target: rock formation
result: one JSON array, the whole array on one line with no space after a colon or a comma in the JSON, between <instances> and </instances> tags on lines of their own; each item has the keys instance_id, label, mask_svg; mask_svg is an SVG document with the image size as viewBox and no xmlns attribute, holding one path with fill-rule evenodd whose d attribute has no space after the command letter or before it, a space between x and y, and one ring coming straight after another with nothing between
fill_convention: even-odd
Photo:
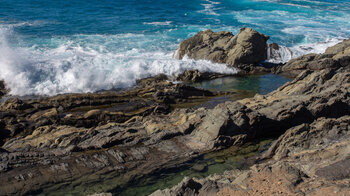
<instances>
[{"instance_id":1,"label":"rock formation","mask_svg":"<svg viewBox=\"0 0 350 196\"><path fill-rule=\"evenodd\" d=\"M257 137L262 134L264 136L273 132L282 134L271 146L267 151L263 153L254 165L247 170L235 170L227 171L222 175L212 175L204 179L186 178L175 187L154 192L151 196L165 195L169 196L178 195L326 195L350 195L349 181L350 177L349 162L350 151L349 149L350 137L350 72L349 65L346 61L348 40L328 49L325 54L320 55L326 56L330 54L332 59L342 59L342 65L337 67L302 71L293 81L286 84L268 95L258 95L253 98L238 101L234 103L244 105L246 111L254 114L252 118L250 113L246 118L238 115L230 119L232 126L229 130L236 130L237 121L245 119L251 123L241 134L246 135L242 138ZM226 136L228 132L214 132L216 124L224 122L219 118L213 122L207 119L209 131L204 132L204 138L218 138ZM261 119L257 126L253 126L251 119ZM306 55L299 59L307 59L311 55ZM226 114L235 114L232 109ZM233 107L231 102L227 107ZM219 106L212 111L223 106Z\"/></svg>"},{"instance_id":2,"label":"rock formation","mask_svg":"<svg viewBox=\"0 0 350 196\"><path fill-rule=\"evenodd\" d=\"M345 115L339 118L319 118L311 123L305 123L291 128L277 140L263 156L262 159L271 158L268 162L253 165L249 170L235 170L227 171L222 175L213 175L203 179L190 178L186 178L175 187L168 189L155 191L151 196L167 195L165 196L182 195L270 195L350 195L349 177L350 178L349 162L350 122L350 115Z\"/></svg>"},{"instance_id":3,"label":"rock formation","mask_svg":"<svg viewBox=\"0 0 350 196\"><path fill-rule=\"evenodd\" d=\"M195 59L205 59L217 63L224 63L230 66L238 67L250 72L251 66L255 66L267 59L267 46L266 41L270 38L250 28L242 28L238 34L234 35L229 32L214 32L209 29L198 33L194 36L180 43L179 47L175 55L176 58L181 59L186 55L190 58Z\"/></svg>"},{"instance_id":4,"label":"rock formation","mask_svg":"<svg viewBox=\"0 0 350 196\"><path fill-rule=\"evenodd\" d=\"M8 89L6 88L5 83L4 81L0 80L0 98L8 93Z\"/></svg>"},{"instance_id":5,"label":"rock formation","mask_svg":"<svg viewBox=\"0 0 350 196\"><path fill-rule=\"evenodd\" d=\"M239 145L254 139L271 136L281 136L250 170L238 171L229 171L222 175L215 175L201 180L187 178L176 187L157 192L153 194L167 195L236 194L245 195L264 194L269 195L280 194L284 195L334 193L348 193L349 183L348 159L349 155L350 75L349 65L319 70L304 70L295 79L269 94L217 105L214 109L200 108L173 109L173 104L185 103L219 94L179 84L173 84L163 75L138 81L138 87L126 91L60 95L53 97L33 99L9 99L0 105L0 134L1 138L0 159L0 193L6 195L23 195L53 192L60 194L67 193L84 195L105 192L114 192L122 189L145 176L180 166L184 163L206 153L234 145ZM345 63L347 47L337 46L327 50L345 61L336 60ZM204 169L198 166L197 170Z\"/></svg>"},{"instance_id":6,"label":"rock formation","mask_svg":"<svg viewBox=\"0 0 350 196\"><path fill-rule=\"evenodd\" d=\"M78 115L81 110L77 114L64 112L58 113L63 109L50 109L48 105L40 104L42 108L35 107L35 102L26 101L6 102L2 107L2 115L6 116L5 127L9 126L6 122L21 122L24 127L20 137L9 139L2 145L0 181L2 192L8 194L27 194L33 191L59 191L60 184L64 184L68 179L75 184L79 184L77 190L87 194L98 192L114 190L127 185L128 181L153 172L170 167L193 158L206 152L232 145L239 145L251 139L284 133L288 129L305 123L309 124L320 118L339 118L349 113L350 97L350 72L346 70L324 70L319 72L306 71L294 80L275 91L267 95L246 99L236 102L228 102L219 105L213 109L178 109L168 114L150 114L146 116L140 113L118 122L114 119L101 124L94 124L86 127L85 120L82 125L62 123L39 123L30 129L26 128L34 123L28 123L24 119L50 119L52 115L57 119L71 118L71 122L80 122L71 115ZM104 111L94 109L82 114L84 119L104 119L99 117ZM65 108L69 108L69 104L56 97L43 100L39 103L59 103ZM29 117L23 119L18 113L14 113L15 109L28 112L22 114ZM119 183L111 183L107 180L101 186L100 178L111 179ZM104 190L85 184L93 182ZM275 154L281 154L276 147ZM72 95L70 103L75 103ZM86 176L90 176L88 181L84 180ZM102 93L106 98L101 100L108 100L106 95Z\"/></svg>"},{"instance_id":7,"label":"rock formation","mask_svg":"<svg viewBox=\"0 0 350 196\"><path fill-rule=\"evenodd\" d=\"M287 76L295 77L303 71L306 70L320 70L329 68L333 68L346 67L350 65L350 38L334 46L327 49L325 53L321 54L310 54L299 57L300 58L290 60L289 62L282 66L277 69L276 73L281 73Z\"/></svg>"}]
</instances>

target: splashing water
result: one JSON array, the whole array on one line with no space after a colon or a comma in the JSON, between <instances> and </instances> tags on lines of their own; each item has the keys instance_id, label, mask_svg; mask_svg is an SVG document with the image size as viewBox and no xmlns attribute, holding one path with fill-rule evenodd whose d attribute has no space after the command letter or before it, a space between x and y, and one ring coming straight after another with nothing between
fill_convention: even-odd
<instances>
[{"instance_id":1,"label":"splashing water","mask_svg":"<svg viewBox=\"0 0 350 196\"><path fill-rule=\"evenodd\" d=\"M136 0L126 1L115 0L111 1L85 1L63 2L35 0L25 0L21 1L3 0L0 7L0 79L4 79L14 95L40 94L53 95L61 93L82 92L91 92L103 89L124 88L134 85L135 80L161 73L169 75L176 75L187 69L225 73L236 73L237 70L206 61L196 61L188 59L180 60L173 59L172 56L180 42L201 30L210 28L217 32L223 30L237 33L239 28L249 26L271 37L269 42L277 42L280 46L280 58L267 60L271 62L285 62L292 58L308 53L321 53L329 46L335 44L350 36L350 2L343 0L332 1L324 0L313 1L281 0L264 1L260 0L201 0L174 2L154 1L140 1Z\"/></svg>"}]
</instances>

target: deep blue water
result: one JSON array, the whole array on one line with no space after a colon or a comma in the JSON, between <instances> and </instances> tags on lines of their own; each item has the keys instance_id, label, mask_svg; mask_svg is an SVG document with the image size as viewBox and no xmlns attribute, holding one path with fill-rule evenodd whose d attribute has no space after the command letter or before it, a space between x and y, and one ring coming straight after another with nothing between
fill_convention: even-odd
<instances>
[{"instance_id":1,"label":"deep blue water","mask_svg":"<svg viewBox=\"0 0 350 196\"><path fill-rule=\"evenodd\" d=\"M71 92L88 92L105 89L133 86L136 79L160 73L175 75L186 69L191 69L195 68L204 71L210 71L232 73L236 71L223 66L205 61L177 60L171 58L180 41L194 35L198 31L210 28L216 31L222 30L231 31L236 34L241 27L251 27L263 33L271 36L270 42L276 42L285 47L286 51L293 51L293 55L287 54L284 60L303 54L311 52L323 52L326 47L334 44L350 36L350 2L346 0L204 0L173 1L157 0L83 0L62 1L56 0L47 1L41 0L0 0L0 79L5 79L13 94L23 95L28 94L52 94Z\"/></svg>"}]
</instances>

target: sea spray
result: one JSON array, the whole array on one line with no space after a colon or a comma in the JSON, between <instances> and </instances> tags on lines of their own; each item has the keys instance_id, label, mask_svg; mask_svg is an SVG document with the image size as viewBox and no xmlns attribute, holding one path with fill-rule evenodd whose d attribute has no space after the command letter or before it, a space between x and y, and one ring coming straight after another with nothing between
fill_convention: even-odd
<instances>
[{"instance_id":1,"label":"sea spray","mask_svg":"<svg viewBox=\"0 0 350 196\"><path fill-rule=\"evenodd\" d=\"M42 94L51 95L67 93L92 92L105 89L118 88L126 88L135 84L135 80L161 73L173 76L187 69L225 73L233 73L238 70L229 69L223 65L213 64L207 61L177 60L171 57L179 43L200 31L210 28L214 31L230 31L235 34L243 27L250 27L270 36L270 41L280 44L279 59L268 58L269 62L285 62L292 58L308 53L321 53L325 48L350 36L350 3L346 0L332 1L321 0L317 1L253 0L236 1L210 0L180 1L170 1L166 3L160 0L139 2L134 0L126 1L115 0L109 1L88 2L79 0L68 3L64 1L44 1L24 0L20 1L2 0L0 8L0 79L5 79L13 95Z\"/></svg>"}]
</instances>

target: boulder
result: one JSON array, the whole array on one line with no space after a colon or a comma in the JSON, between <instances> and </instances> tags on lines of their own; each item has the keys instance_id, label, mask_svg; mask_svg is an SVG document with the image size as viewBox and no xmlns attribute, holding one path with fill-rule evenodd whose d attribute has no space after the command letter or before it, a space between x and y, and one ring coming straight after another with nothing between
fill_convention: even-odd
<instances>
[{"instance_id":1,"label":"boulder","mask_svg":"<svg viewBox=\"0 0 350 196\"><path fill-rule=\"evenodd\" d=\"M234 35L230 32L214 32L209 29L198 33L194 36L180 43L179 47L175 54L175 58L182 59L186 56L192 59L202 59L209 60L215 63L224 63L230 66L239 67L242 65L257 65L267 59L267 46L266 42L269 38L269 37L250 28L242 28L238 34Z\"/></svg>"}]
</instances>

